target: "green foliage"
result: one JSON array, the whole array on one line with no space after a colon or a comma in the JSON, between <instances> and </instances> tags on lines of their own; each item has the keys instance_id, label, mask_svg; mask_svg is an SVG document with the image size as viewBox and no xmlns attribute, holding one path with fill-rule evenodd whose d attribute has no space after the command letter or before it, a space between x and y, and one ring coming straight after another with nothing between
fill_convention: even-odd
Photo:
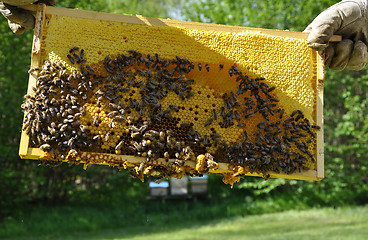
<instances>
[{"instance_id":1,"label":"green foliage","mask_svg":"<svg viewBox=\"0 0 368 240\"><path fill-rule=\"evenodd\" d=\"M8 217L3 220L0 230L0 239L14 236L18 239L26 238L31 239L54 239L57 237L64 238L70 235L78 235L78 232L92 232L96 233L110 229L119 229L123 231L125 237L132 236L138 233L145 232L161 232L177 230L205 224L210 224L221 219L225 219L265 213L276 212L287 209L305 209L306 205L301 202L293 204L289 197L280 196L272 201L268 198L255 198L241 194L233 194L231 197L220 199L211 198L194 201L182 200L167 200L164 204L160 201L135 198L127 198L122 196L124 200L119 202L119 204L113 204L109 201L105 201L104 204L93 204L90 200L77 204L57 204L53 203L25 205L24 211L15 216ZM90 199L95 199L92 195Z\"/></svg>"},{"instance_id":2,"label":"green foliage","mask_svg":"<svg viewBox=\"0 0 368 240\"><path fill-rule=\"evenodd\" d=\"M103 206L98 207L80 206L37 206L30 209L20 218L9 217L3 221L0 230L1 239L77 239L322 239L366 239L368 232L368 207L354 207L311 209L305 210L300 203L262 200L245 200L242 205L238 204L220 203L213 204L211 201L199 202L176 201L163 204L155 202L140 206L131 211L126 211L123 206L119 207ZM293 211L278 212L280 207L289 206L296 204Z\"/></svg>"},{"instance_id":3,"label":"green foliage","mask_svg":"<svg viewBox=\"0 0 368 240\"><path fill-rule=\"evenodd\" d=\"M238 186L237 184L237 188L242 189L248 189L252 190L255 195L267 194L271 192L277 188L284 185L286 182L286 180L284 179L270 179L267 181L246 181L248 180L242 181Z\"/></svg>"},{"instance_id":4,"label":"green foliage","mask_svg":"<svg viewBox=\"0 0 368 240\"><path fill-rule=\"evenodd\" d=\"M368 123L367 118L368 108L367 104L368 100L368 73L366 69L359 72L351 72L347 71L341 72L328 71L326 74L325 101L325 160L326 178L320 182L316 183L300 183L297 190L304 193L308 192L317 198L315 200L323 204L330 204L337 205L347 203L355 203L362 204L367 203L368 188L367 183L368 151Z\"/></svg>"},{"instance_id":5,"label":"green foliage","mask_svg":"<svg viewBox=\"0 0 368 240\"><path fill-rule=\"evenodd\" d=\"M82 10L86 10L104 12L112 13L125 14L142 15L148 17L165 18L170 17L174 7L180 5L180 0L157 0L153 1L147 0L123 0L115 1L117 0L99 1L87 0L83 1L73 0L61 0L57 2L57 6L71 8L77 8Z\"/></svg>"},{"instance_id":6,"label":"green foliage","mask_svg":"<svg viewBox=\"0 0 368 240\"><path fill-rule=\"evenodd\" d=\"M0 40L0 64L1 68L0 75L0 150L1 154L0 159L0 216L8 211L17 203L24 200L19 199L19 196L23 196L28 190L24 185L26 179L22 177L25 173L21 171L25 169L24 166L29 166L29 162L21 162L17 161L18 157L17 152L19 145L19 140L23 114L20 107L23 100L22 96L26 93L28 75L27 72L30 60L30 53L32 38L30 32L21 36L13 36L5 19L1 17L0 22L0 35L2 36Z\"/></svg>"},{"instance_id":7,"label":"green foliage","mask_svg":"<svg viewBox=\"0 0 368 240\"><path fill-rule=\"evenodd\" d=\"M278 29L285 29L298 31L302 31L322 10L339 1L327 0L320 1L316 0L311 1L307 0L279 0L275 1L267 0L254 1L250 0L235 0L237 1L227 0L220 1L212 0L203 0L199 1L187 1L184 5L182 13L188 20L193 21L242 26Z\"/></svg>"}]
</instances>

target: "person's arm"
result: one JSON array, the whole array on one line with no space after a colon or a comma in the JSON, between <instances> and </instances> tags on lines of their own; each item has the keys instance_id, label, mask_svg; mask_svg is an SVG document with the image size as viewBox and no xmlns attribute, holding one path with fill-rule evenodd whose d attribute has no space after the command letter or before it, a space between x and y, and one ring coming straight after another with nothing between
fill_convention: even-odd
<instances>
[{"instance_id":1,"label":"person's arm","mask_svg":"<svg viewBox=\"0 0 368 240\"><path fill-rule=\"evenodd\" d=\"M0 2L0 11L2 14L8 21L9 26L12 31L17 34L21 34L28 29L34 28L35 23L35 19L31 12L17 7L18 6L36 3L38 0L4 0ZM43 1L38 1L38 2L42 2L48 5L55 5L56 0L45 0Z\"/></svg>"},{"instance_id":2,"label":"person's arm","mask_svg":"<svg viewBox=\"0 0 368 240\"><path fill-rule=\"evenodd\" d=\"M319 51L325 50L326 58L325 66L335 70L341 70L345 69L354 70L360 70L364 68L368 59L368 15L367 10L368 0L345 0L332 6L317 16L314 20L305 30L305 32L310 32L308 39L308 46ZM333 34L337 35L341 35L343 40L338 43L329 43L329 40Z\"/></svg>"}]
</instances>

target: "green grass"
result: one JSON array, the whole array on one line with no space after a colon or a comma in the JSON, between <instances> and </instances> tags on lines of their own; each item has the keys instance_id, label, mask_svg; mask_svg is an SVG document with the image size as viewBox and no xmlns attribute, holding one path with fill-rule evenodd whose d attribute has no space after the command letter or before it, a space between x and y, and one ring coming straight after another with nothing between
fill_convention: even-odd
<instances>
[{"instance_id":1,"label":"green grass","mask_svg":"<svg viewBox=\"0 0 368 240\"><path fill-rule=\"evenodd\" d=\"M284 240L311 239L363 239L368 239L368 207L364 208L325 209L297 211L290 211L278 213L260 215L223 220L213 223L201 225L195 225L190 228L188 228L160 233L149 234L142 234L129 238L124 238L122 233L116 233L94 238L92 239L131 239L138 240L142 239L159 240L174 239L178 240L223 239L231 240L248 239L256 239L273 240L280 239Z\"/></svg>"},{"instance_id":2,"label":"green grass","mask_svg":"<svg viewBox=\"0 0 368 240\"><path fill-rule=\"evenodd\" d=\"M177 240L224 239L256 239L269 240L280 239L284 240L313 239L333 240L338 239L350 240L361 239L368 240L368 206L359 207L327 208L303 210L293 210L275 213L232 217L219 213L220 218L210 217L200 217L197 212L198 206L193 209L184 209L174 203L180 211L173 211L171 203L165 205L172 211L168 212L159 209L160 213L154 210L139 221L132 215L123 215L119 212L112 211L107 208L98 210L93 208L82 207L78 208L68 207L43 208L33 209L31 215L25 217L23 221L19 221L7 219L0 231L0 239L78 239L108 240L131 239L138 240L142 239L158 240L173 239ZM203 215L208 214L208 209L204 208ZM35 221L39 218L39 222L26 223L30 220ZM158 202L156 207L165 206ZM143 216L142 213L137 212L138 216ZM43 212L49 208L49 213ZM61 220L58 216L64 216ZM192 219L188 218L191 213Z\"/></svg>"},{"instance_id":3,"label":"green grass","mask_svg":"<svg viewBox=\"0 0 368 240\"><path fill-rule=\"evenodd\" d=\"M121 229L129 235L138 225L138 234L143 228L150 232L161 232L170 229L180 229L190 227L194 224L201 224L211 222L215 219L226 219L232 217L263 213L275 212L290 209L305 209L307 205L285 197L271 198L257 198L257 200L249 196L244 196L233 194L232 197L226 197L222 199L209 199L201 201L171 200L163 204L159 201L150 201L144 200L132 202L123 201L102 205L101 203L93 206L87 204L82 206L74 205L62 205L58 204L50 205L26 205L19 209L18 213L6 218L0 222L0 239L6 237L14 239L40 239L40 235L47 239L52 239L64 236L66 232L69 236L80 232L100 232L109 229ZM135 235L135 231L130 235Z\"/></svg>"}]
</instances>

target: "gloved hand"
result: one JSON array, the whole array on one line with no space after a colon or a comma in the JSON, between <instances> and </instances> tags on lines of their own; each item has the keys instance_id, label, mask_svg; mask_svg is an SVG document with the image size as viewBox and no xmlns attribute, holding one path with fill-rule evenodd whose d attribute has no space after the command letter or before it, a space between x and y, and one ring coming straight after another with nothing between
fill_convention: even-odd
<instances>
[{"instance_id":1,"label":"gloved hand","mask_svg":"<svg viewBox=\"0 0 368 240\"><path fill-rule=\"evenodd\" d=\"M325 54L326 58L325 62L325 66L335 70L341 70L345 69L354 70L359 70L363 69L368 59L368 50L367 46L368 42L368 14L367 10L368 0L345 0L332 6L317 16L314 20L304 31L306 32L310 32L307 42L308 42L308 46L319 51L325 50ZM329 43L329 40L333 34L337 35L341 35L343 40L337 43Z\"/></svg>"},{"instance_id":2,"label":"gloved hand","mask_svg":"<svg viewBox=\"0 0 368 240\"><path fill-rule=\"evenodd\" d=\"M4 17L8 19L8 23L10 28L13 32L17 34L21 34L28 29L34 28L35 23L35 19L31 12L17 7L18 6L41 2L50 5L55 5L56 0L45 0L41 1L33 0L3 0L0 4L0 11Z\"/></svg>"}]
</instances>

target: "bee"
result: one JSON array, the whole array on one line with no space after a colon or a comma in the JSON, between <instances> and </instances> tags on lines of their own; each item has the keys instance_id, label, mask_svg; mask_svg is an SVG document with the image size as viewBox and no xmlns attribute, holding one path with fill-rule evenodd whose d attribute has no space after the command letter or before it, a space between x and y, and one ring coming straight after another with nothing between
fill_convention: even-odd
<instances>
[{"instance_id":1,"label":"bee","mask_svg":"<svg viewBox=\"0 0 368 240\"><path fill-rule=\"evenodd\" d=\"M179 107L176 105L169 105L169 108L175 111L179 111Z\"/></svg>"},{"instance_id":2,"label":"bee","mask_svg":"<svg viewBox=\"0 0 368 240\"><path fill-rule=\"evenodd\" d=\"M237 111L236 109L234 112L235 117L239 122L241 119L241 118L238 112Z\"/></svg>"},{"instance_id":3,"label":"bee","mask_svg":"<svg viewBox=\"0 0 368 240\"><path fill-rule=\"evenodd\" d=\"M46 152L50 152L52 149L50 145L46 143L44 144L39 147L40 149L41 150Z\"/></svg>"},{"instance_id":4,"label":"bee","mask_svg":"<svg viewBox=\"0 0 368 240\"><path fill-rule=\"evenodd\" d=\"M231 91L232 92L230 92L234 100L237 101L237 97L235 93Z\"/></svg>"},{"instance_id":5,"label":"bee","mask_svg":"<svg viewBox=\"0 0 368 240\"><path fill-rule=\"evenodd\" d=\"M79 55L77 54L73 54L73 56L77 62L77 63L81 63L81 60Z\"/></svg>"},{"instance_id":6,"label":"bee","mask_svg":"<svg viewBox=\"0 0 368 240\"><path fill-rule=\"evenodd\" d=\"M210 65L206 64L205 67L207 71L208 73L210 68L209 66Z\"/></svg>"},{"instance_id":7,"label":"bee","mask_svg":"<svg viewBox=\"0 0 368 240\"><path fill-rule=\"evenodd\" d=\"M209 144L207 135L204 135L203 140L203 145L206 146Z\"/></svg>"},{"instance_id":8,"label":"bee","mask_svg":"<svg viewBox=\"0 0 368 240\"><path fill-rule=\"evenodd\" d=\"M175 158L174 164L179 167L184 166L185 162L184 160L176 159Z\"/></svg>"},{"instance_id":9,"label":"bee","mask_svg":"<svg viewBox=\"0 0 368 240\"><path fill-rule=\"evenodd\" d=\"M234 65L233 64L232 68L234 71L234 73L237 73L238 71L237 67Z\"/></svg>"},{"instance_id":10,"label":"bee","mask_svg":"<svg viewBox=\"0 0 368 240\"><path fill-rule=\"evenodd\" d=\"M68 153L67 155L67 159L70 155L70 157L74 158L78 157L78 153L75 149L71 149Z\"/></svg>"},{"instance_id":11,"label":"bee","mask_svg":"<svg viewBox=\"0 0 368 240\"><path fill-rule=\"evenodd\" d=\"M94 68L92 66L88 65L86 65L86 67L89 71L94 72L95 72Z\"/></svg>"},{"instance_id":12,"label":"bee","mask_svg":"<svg viewBox=\"0 0 368 240\"><path fill-rule=\"evenodd\" d=\"M230 77L234 76L233 75L233 70L231 69L230 68L229 73Z\"/></svg>"},{"instance_id":13,"label":"bee","mask_svg":"<svg viewBox=\"0 0 368 240\"><path fill-rule=\"evenodd\" d=\"M105 142L109 142L110 138L112 134L112 133L110 130L105 136Z\"/></svg>"},{"instance_id":14,"label":"bee","mask_svg":"<svg viewBox=\"0 0 368 240\"><path fill-rule=\"evenodd\" d=\"M273 90L277 87L274 86L270 88L269 87L268 92L274 91Z\"/></svg>"},{"instance_id":15,"label":"bee","mask_svg":"<svg viewBox=\"0 0 368 240\"><path fill-rule=\"evenodd\" d=\"M295 121L299 121L302 117L303 116L299 114L295 119Z\"/></svg>"},{"instance_id":16,"label":"bee","mask_svg":"<svg viewBox=\"0 0 368 240\"><path fill-rule=\"evenodd\" d=\"M220 71L221 70L222 70L224 66L223 64L219 64Z\"/></svg>"},{"instance_id":17,"label":"bee","mask_svg":"<svg viewBox=\"0 0 368 240\"><path fill-rule=\"evenodd\" d=\"M153 151L151 149L147 151L147 161L149 161L154 155Z\"/></svg>"},{"instance_id":18,"label":"bee","mask_svg":"<svg viewBox=\"0 0 368 240\"><path fill-rule=\"evenodd\" d=\"M284 123L288 123L294 121L294 118L289 118L285 120Z\"/></svg>"},{"instance_id":19,"label":"bee","mask_svg":"<svg viewBox=\"0 0 368 240\"><path fill-rule=\"evenodd\" d=\"M190 127L191 125L191 123L187 122L185 122L181 124L180 127L187 128L185 127Z\"/></svg>"},{"instance_id":20,"label":"bee","mask_svg":"<svg viewBox=\"0 0 368 240\"><path fill-rule=\"evenodd\" d=\"M147 140L143 139L141 142L141 143L143 147L147 147L148 145Z\"/></svg>"},{"instance_id":21,"label":"bee","mask_svg":"<svg viewBox=\"0 0 368 240\"><path fill-rule=\"evenodd\" d=\"M283 118L284 110L285 109L281 109L279 119L282 119Z\"/></svg>"},{"instance_id":22,"label":"bee","mask_svg":"<svg viewBox=\"0 0 368 240\"><path fill-rule=\"evenodd\" d=\"M135 87L139 88L139 87L144 85L144 82L140 80L141 81L134 82L133 87Z\"/></svg>"},{"instance_id":23,"label":"bee","mask_svg":"<svg viewBox=\"0 0 368 240\"><path fill-rule=\"evenodd\" d=\"M108 118L112 118L116 116L116 114L117 116L119 112L117 111L114 111L110 112L107 116Z\"/></svg>"},{"instance_id":24,"label":"bee","mask_svg":"<svg viewBox=\"0 0 368 240\"><path fill-rule=\"evenodd\" d=\"M302 112L299 110L294 110L290 116L290 117L294 117L297 113Z\"/></svg>"},{"instance_id":25,"label":"bee","mask_svg":"<svg viewBox=\"0 0 368 240\"><path fill-rule=\"evenodd\" d=\"M41 70L37 67L35 68L30 68L28 71L29 74L31 74L36 71L37 71Z\"/></svg>"},{"instance_id":26,"label":"bee","mask_svg":"<svg viewBox=\"0 0 368 240\"><path fill-rule=\"evenodd\" d=\"M308 131L309 134L314 138L316 138L316 136L312 131Z\"/></svg>"},{"instance_id":27,"label":"bee","mask_svg":"<svg viewBox=\"0 0 368 240\"><path fill-rule=\"evenodd\" d=\"M134 84L135 77L134 76L130 78L128 82L128 86L130 86Z\"/></svg>"},{"instance_id":28,"label":"bee","mask_svg":"<svg viewBox=\"0 0 368 240\"><path fill-rule=\"evenodd\" d=\"M168 152L164 152L164 157L167 163L168 159L169 161L170 156Z\"/></svg>"},{"instance_id":29,"label":"bee","mask_svg":"<svg viewBox=\"0 0 368 240\"><path fill-rule=\"evenodd\" d=\"M80 54L80 59L84 59L84 49L81 49Z\"/></svg>"},{"instance_id":30,"label":"bee","mask_svg":"<svg viewBox=\"0 0 368 240\"><path fill-rule=\"evenodd\" d=\"M268 91L262 84L260 85L259 86L259 87L263 93L267 95L268 96L270 96Z\"/></svg>"},{"instance_id":31,"label":"bee","mask_svg":"<svg viewBox=\"0 0 368 240\"><path fill-rule=\"evenodd\" d=\"M160 62L160 59L158 54L156 52L155 54L156 62Z\"/></svg>"},{"instance_id":32,"label":"bee","mask_svg":"<svg viewBox=\"0 0 368 240\"><path fill-rule=\"evenodd\" d=\"M141 71L143 70L137 69L138 74L142 76L145 76L145 72Z\"/></svg>"},{"instance_id":33,"label":"bee","mask_svg":"<svg viewBox=\"0 0 368 240\"><path fill-rule=\"evenodd\" d=\"M71 54L75 51L79 50L79 47L75 46L69 50L70 55ZM82 48L82 50L83 50L83 49Z\"/></svg>"},{"instance_id":34,"label":"bee","mask_svg":"<svg viewBox=\"0 0 368 240\"><path fill-rule=\"evenodd\" d=\"M269 127L268 125L265 129L264 127L264 131L267 132L271 132L275 129Z\"/></svg>"},{"instance_id":35,"label":"bee","mask_svg":"<svg viewBox=\"0 0 368 240\"><path fill-rule=\"evenodd\" d=\"M211 119L210 117L206 122L204 126L205 126L205 127L210 125L213 121L212 117Z\"/></svg>"},{"instance_id":36,"label":"bee","mask_svg":"<svg viewBox=\"0 0 368 240\"><path fill-rule=\"evenodd\" d=\"M212 115L214 120L217 120L218 116L218 115L215 109L212 110Z\"/></svg>"},{"instance_id":37,"label":"bee","mask_svg":"<svg viewBox=\"0 0 368 240\"><path fill-rule=\"evenodd\" d=\"M248 113L243 117L248 118L254 116L254 113L250 112L251 113Z\"/></svg>"},{"instance_id":38,"label":"bee","mask_svg":"<svg viewBox=\"0 0 368 240\"><path fill-rule=\"evenodd\" d=\"M80 128L81 132L84 132L82 133L87 132L88 128L88 126L84 125L80 125Z\"/></svg>"},{"instance_id":39,"label":"bee","mask_svg":"<svg viewBox=\"0 0 368 240\"><path fill-rule=\"evenodd\" d=\"M132 49L128 50L128 53L132 55L134 57L139 54L138 52Z\"/></svg>"},{"instance_id":40,"label":"bee","mask_svg":"<svg viewBox=\"0 0 368 240\"><path fill-rule=\"evenodd\" d=\"M122 92L126 92L130 91L130 88L128 87L124 87L126 88L120 88L119 90Z\"/></svg>"},{"instance_id":41,"label":"bee","mask_svg":"<svg viewBox=\"0 0 368 240\"><path fill-rule=\"evenodd\" d=\"M247 141L249 137L247 131L242 132L244 133L244 140Z\"/></svg>"},{"instance_id":42,"label":"bee","mask_svg":"<svg viewBox=\"0 0 368 240\"><path fill-rule=\"evenodd\" d=\"M225 114L225 108L223 107L221 107L220 112L220 116L224 116Z\"/></svg>"},{"instance_id":43,"label":"bee","mask_svg":"<svg viewBox=\"0 0 368 240\"><path fill-rule=\"evenodd\" d=\"M218 133L215 132L211 134L211 138L215 141L218 141L221 137L222 136Z\"/></svg>"},{"instance_id":44,"label":"bee","mask_svg":"<svg viewBox=\"0 0 368 240\"><path fill-rule=\"evenodd\" d=\"M73 147L75 142L75 138L73 137L71 138L66 142L67 146L72 147Z\"/></svg>"},{"instance_id":45,"label":"bee","mask_svg":"<svg viewBox=\"0 0 368 240\"><path fill-rule=\"evenodd\" d=\"M110 120L109 126L110 128L114 128L115 124L116 123L112 120L111 122Z\"/></svg>"},{"instance_id":46,"label":"bee","mask_svg":"<svg viewBox=\"0 0 368 240\"><path fill-rule=\"evenodd\" d=\"M72 64L75 64L75 62L74 58L70 55L68 54L67 56L69 60Z\"/></svg>"},{"instance_id":47,"label":"bee","mask_svg":"<svg viewBox=\"0 0 368 240\"><path fill-rule=\"evenodd\" d=\"M147 59L148 61L153 62L154 61L151 55L147 54Z\"/></svg>"},{"instance_id":48,"label":"bee","mask_svg":"<svg viewBox=\"0 0 368 240\"><path fill-rule=\"evenodd\" d=\"M101 140L101 136L99 135L97 135L92 138L94 142L95 141L99 143Z\"/></svg>"},{"instance_id":49,"label":"bee","mask_svg":"<svg viewBox=\"0 0 368 240\"><path fill-rule=\"evenodd\" d=\"M322 129L321 128L321 127L317 125L313 125L310 127L318 130Z\"/></svg>"},{"instance_id":50,"label":"bee","mask_svg":"<svg viewBox=\"0 0 368 240\"><path fill-rule=\"evenodd\" d=\"M145 167L145 163L143 162L139 164L141 165L138 166L138 168L136 168L136 171L137 175L141 175L143 172Z\"/></svg>"},{"instance_id":51,"label":"bee","mask_svg":"<svg viewBox=\"0 0 368 240\"><path fill-rule=\"evenodd\" d=\"M230 98L228 98L225 102L226 107L228 108L232 108L234 105L234 101Z\"/></svg>"},{"instance_id":52,"label":"bee","mask_svg":"<svg viewBox=\"0 0 368 240\"><path fill-rule=\"evenodd\" d=\"M314 162L316 161L314 157L309 151L307 151L308 156L309 155L311 159L313 163ZM310 154L308 154L308 152L310 153Z\"/></svg>"},{"instance_id":53,"label":"bee","mask_svg":"<svg viewBox=\"0 0 368 240\"><path fill-rule=\"evenodd\" d=\"M266 121L261 121L258 125L257 123L257 127L261 129L264 129L265 127Z\"/></svg>"}]
</instances>

